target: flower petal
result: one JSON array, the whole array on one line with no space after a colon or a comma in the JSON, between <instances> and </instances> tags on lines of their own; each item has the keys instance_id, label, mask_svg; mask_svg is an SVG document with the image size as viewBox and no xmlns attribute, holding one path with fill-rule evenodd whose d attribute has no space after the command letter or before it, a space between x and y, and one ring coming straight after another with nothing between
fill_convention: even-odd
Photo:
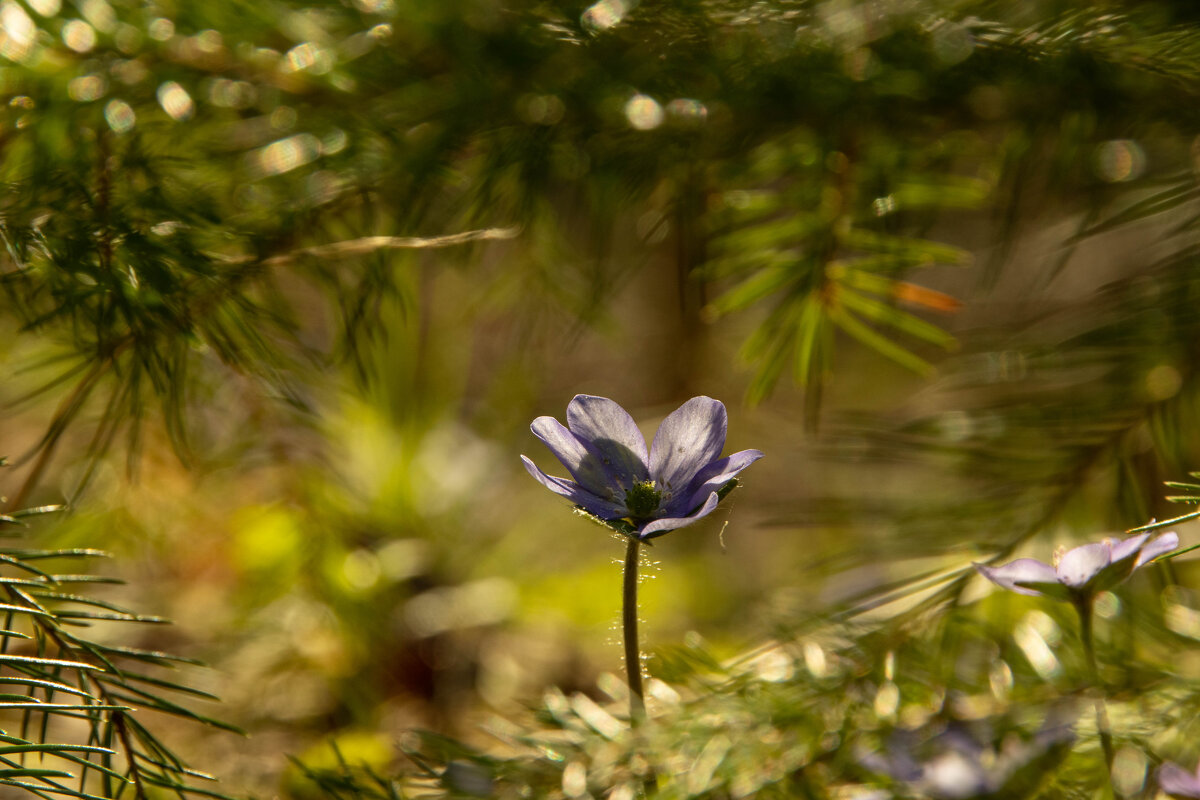
<instances>
[{"instance_id":1,"label":"flower petal","mask_svg":"<svg viewBox=\"0 0 1200 800\"><path fill-rule=\"evenodd\" d=\"M1142 566L1165 554L1175 550L1179 544L1179 539L1177 533L1169 532L1162 535L1140 549L1137 560L1137 566Z\"/></svg>"},{"instance_id":2,"label":"flower petal","mask_svg":"<svg viewBox=\"0 0 1200 800\"><path fill-rule=\"evenodd\" d=\"M601 456L591 444L581 439L552 417L542 416L535 419L531 425L531 430L551 451L568 470L572 476L581 486L597 496L606 498L613 494L614 486L609 482L608 474L604 469Z\"/></svg>"},{"instance_id":3,"label":"flower petal","mask_svg":"<svg viewBox=\"0 0 1200 800\"><path fill-rule=\"evenodd\" d=\"M685 490L698 472L719 457L725 441L727 426L727 413L722 402L700 395L689 400L665 418L655 435L650 451L650 475L664 491L678 492Z\"/></svg>"},{"instance_id":4,"label":"flower petal","mask_svg":"<svg viewBox=\"0 0 1200 800\"><path fill-rule=\"evenodd\" d=\"M1107 541L1086 544L1072 549L1063 554L1056 568L1060 581L1068 587L1078 590L1101 591L1097 586L1102 582L1112 586L1121 581L1132 570L1133 564L1132 557L1137 551L1127 554L1122 561L1114 562L1112 543ZM1126 566L1128 569L1123 576L1116 577ZM1106 573L1103 581L1099 580L1102 572Z\"/></svg>"},{"instance_id":5,"label":"flower petal","mask_svg":"<svg viewBox=\"0 0 1200 800\"><path fill-rule=\"evenodd\" d=\"M647 465L648 458L645 440L633 419L619 404L608 398L579 394L571 401L567 409L567 419L569 430L582 440L590 442L600 454L610 477L625 488L632 486L634 482L647 480L649 476Z\"/></svg>"},{"instance_id":6,"label":"flower petal","mask_svg":"<svg viewBox=\"0 0 1200 800\"><path fill-rule=\"evenodd\" d=\"M594 515L606 520L619 518L626 513L624 508L619 504L600 498L573 482L547 475L528 458L521 454L522 461L528 472L548 489L572 501Z\"/></svg>"},{"instance_id":7,"label":"flower petal","mask_svg":"<svg viewBox=\"0 0 1200 800\"><path fill-rule=\"evenodd\" d=\"M1143 545L1151 535L1147 533L1137 535L1116 542L1111 545L1112 561L1117 561L1135 555L1141 550Z\"/></svg>"},{"instance_id":8,"label":"flower petal","mask_svg":"<svg viewBox=\"0 0 1200 800\"><path fill-rule=\"evenodd\" d=\"M709 494L718 490L742 471L764 455L761 451L752 449L739 452L713 462L701 470L692 480L686 493L677 496L668 506L669 511L687 512L695 508L705 500Z\"/></svg>"},{"instance_id":9,"label":"flower petal","mask_svg":"<svg viewBox=\"0 0 1200 800\"><path fill-rule=\"evenodd\" d=\"M1175 797L1192 798L1200 798L1200 778L1190 773L1175 763L1165 761L1160 768L1157 775L1159 788L1164 792Z\"/></svg>"},{"instance_id":10,"label":"flower petal","mask_svg":"<svg viewBox=\"0 0 1200 800\"><path fill-rule=\"evenodd\" d=\"M976 570L987 579L1004 588L1019 593L1029 595L1049 594L1056 595L1062 589L1055 569L1050 565L1032 558L1021 558L1007 564L995 567L974 563Z\"/></svg>"},{"instance_id":11,"label":"flower petal","mask_svg":"<svg viewBox=\"0 0 1200 800\"><path fill-rule=\"evenodd\" d=\"M638 534L640 539L646 540L689 525L708 515L716 508L719 501L718 495L714 491L703 506L689 516L657 519L643 527Z\"/></svg>"}]
</instances>

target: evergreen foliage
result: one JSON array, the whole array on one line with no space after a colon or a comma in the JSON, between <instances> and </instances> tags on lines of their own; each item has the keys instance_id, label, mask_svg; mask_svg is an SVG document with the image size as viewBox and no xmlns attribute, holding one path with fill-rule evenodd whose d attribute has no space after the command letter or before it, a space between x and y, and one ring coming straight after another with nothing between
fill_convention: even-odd
<instances>
[{"instance_id":1,"label":"evergreen foliage","mask_svg":"<svg viewBox=\"0 0 1200 800\"><path fill-rule=\"evenodd\" d=\"M544 341L623 325L612 304L646 276L673 282L670 363L659 380L675 390L714 352L725 374L746 368L745 399L801 421L824 468L853 476L854 494L790 494L762 513L774 526L832 539L819 567L796 566L804 581L854 574L814 608L815 591L777 614L762 643L739 655L702 643L659 648L649 665L650 725L628 730L622 683L608 675L590 692L550 689L529 713L491 722L489 747L432 732L409 735L403 765L361 765L339 750L328 768L298 757L291 794L345 799L453 796L634 798L652 785L663 798L926 796L948 741L966 740L1011 770L971 797L1154 797L1154 768L1167 761L1194 763L1200 674L1181 654L1200 637L1186 526L1180 551L1097 601L1094 641L1065 607L998 593L979 596L972 561L996 563L1105 530L1154 530L1191 521L1200 486L1179 480L1200 462L1197 134L1200 126L1200 15L1186 3L950 0L602 0L594 4L475 0L234 3L0 1L0 289L11 348L37 382L9 408L47 410L0 527L20 526L61 470L76 508L114 449L134 467L147 438L162 433L185 464L204 463L222 422L210 407L222 383L245 382L252 402L311 421L342 372L419 446L442 405L468 409L516 395L509 418L524 418L540 384L505 385L505 370L533 372ZM228 728L179 698L212 699L164 670L187 659L129 645L116 622L161 623L91 595L106 578L69 571L99 551L23 544L1 548L0 713L0 783L45 796L219 795L152 728L143 711ZM336 594L317 562L381 549L388 529L366 513L332 546L305 549L306 578L293 584L358 621L363 663L384 674L388 655L436 635L391 630L371 603L399 604L473 577L448 551L473 540L419 509L424 475L405 451L399 504L433 566L366 600ZM482 377L437 388L429 335L431 276L457 270L471 286L453 305L480 339L495 315L511 321L520 354L478 367ZM845 375L891 376L889 364L914 373L922 388L882 414L842 414ZM317 527L343 511L309 487L294 493ZM1078 281L1090 259L1131 242L1133 251ZM1112 735L1089 712L1097 696L1107 705ZM741 337L739 355L710 344L717 337ZM1030 257L1032 236L1053 241Z\"/></svg>"},{"instance_id":2,"label":"evergreen foliage","mask_svg":"<svg viewBox=\"0 0 1200 800\"><path fill-rule=\"evenodd\" d=\"M147 797L164 788L182 796L226 797L203 782L215 779L186 765L154 731L144 712L152 711L226 729L231 726L189 709L185 698L217 699L210 694L174 680L168 670L191 661L165 652L130 646L110 635L89 636L89 629L115 623L164 624L166 619L136 613L91 595L92 587L118 581L93 574L56 571L105 555L102 551L83 549L48 550L19 544L0 547L3 625L0 662L6 670L0 681L7 687L0 701L0 708L20 721L17 727L0 735L0 785L20 788L41 797ZM62 510L44 506L0 516L6 539L19 534L12 529L31 516Z\"/></svg>"}]
</instances>

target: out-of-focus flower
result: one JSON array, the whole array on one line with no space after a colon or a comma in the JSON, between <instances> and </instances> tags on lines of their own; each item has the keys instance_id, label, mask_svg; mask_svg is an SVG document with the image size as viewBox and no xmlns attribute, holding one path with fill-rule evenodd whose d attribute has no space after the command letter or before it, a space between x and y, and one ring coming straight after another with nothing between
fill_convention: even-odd
<instances>
[{"instance_id":1,"label":"out-of-focus flower","mask_svg":"<svg viewBox=\"0 0 1200 800\"><path fill-rule=\"evenodd\" d=\"M1159 769L1157 774L1158 786L1162 791L1175 798L1200 798L1200 763L1195 772L1189 772L1175 763L1165 762Z\"/></svg>"},{"instance_id":2,"label":"out-of-focus flower","mask_svg":"<svg viewBox=\"0 0 1200 800\"><path fill-rule=\"evenodd\" d=\"M523 454L521 458L531 475L552 491L573 501L577 506L618 530L632 533L645 540L688 525L713 512L724 493L736 486L735 477L764 453L748 449L720 459L727 432L727 413L723 403L705 396L691 398L662 422L649 449L631 416L613 400L597 396L577 395L567 407L567 427L548 415L536 418L530 428L565 466L575 481L548 476Z\"/></svg>"},{"instance_id":3,"label":"out-of-focus flower","mask_svg":"<svg viewBox=\"0 0 1200 800\"><path fill-rule=\"evenodd\" d=\"M897 737L885 753L872 753L860 759L864 766L903 784L916 795L944 800L965 800L969 798L1014 798L1029 795L1069 752L1075 737L1070 725L1049 723L1029 741L1023 741L1014 735L1006 736L998 748L984 745L957 724L916 745L912 743L912 735Z\"/></svg>"},{"instance_id":4,"label":"out-of-focus flower","mask_svg":"<svg viewBox=\"0 0 1200 800\"><path fill-rule=\"evenodd\" d=\"M1044 595L1058 599L1075 601L1111 588L1128 578L1135 569L1178 547L1178 535L1172 532L1151 540L1149 534L1143 533L1115 543L1110 540L1079 546L1056 556L1053 565L1031 558L1022 558L998 567L975 564L976 569L986 578L1004 588L1027 595Z\"/></svg>"}]
</instances>

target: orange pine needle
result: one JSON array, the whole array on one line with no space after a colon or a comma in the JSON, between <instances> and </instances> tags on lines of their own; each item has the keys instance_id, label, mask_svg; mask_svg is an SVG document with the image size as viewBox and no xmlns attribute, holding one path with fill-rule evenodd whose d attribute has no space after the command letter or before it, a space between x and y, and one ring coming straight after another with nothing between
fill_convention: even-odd
<instances>
[{"instance_id":1,"label":"orange pine needle","mask_svg":"<svg viewBox=\"0 0 1200 800\"><path fill-rule=\"evenodd\" d=\"M963 303L950 295L934 290L903 281L897 281L894 286L892 292L896 300L903 302L928 308L937 311L948 313L956 312L962 307Z\"/></svg>"}]
</instances>

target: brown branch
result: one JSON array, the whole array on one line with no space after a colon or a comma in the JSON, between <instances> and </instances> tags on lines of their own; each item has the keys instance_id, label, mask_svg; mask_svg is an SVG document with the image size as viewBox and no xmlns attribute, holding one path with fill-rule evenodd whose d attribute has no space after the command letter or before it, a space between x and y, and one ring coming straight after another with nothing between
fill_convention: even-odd
<instances>
[{"instance_id":1,"label":"brown branch","mask_svg":"<svg viewBox=\"0 0 1200 800\"><path fill-rule=\"evenodd\" d=\"M408 237L372 236L304 248L264 259L260 263L264 266L284 266L304 258L344 258L368 254L380 250L403 249L426 249L446 247L475 241L512 239L519 235L520 227L480 229L437 237ZM224 259L225 263L237 265L254 263L258 258L248 256Z\"/></svg>"}]
</instances>

